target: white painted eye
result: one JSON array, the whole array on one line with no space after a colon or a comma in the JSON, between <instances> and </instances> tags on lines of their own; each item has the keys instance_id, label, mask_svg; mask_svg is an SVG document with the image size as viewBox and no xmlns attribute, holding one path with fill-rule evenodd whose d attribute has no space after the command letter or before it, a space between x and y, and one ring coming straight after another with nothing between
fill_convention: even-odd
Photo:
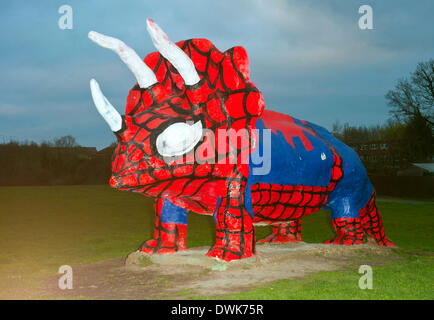
<instances>
[{"instance_id":1,"label":"white painted eye","mask_svg":"<svg viewBox=\"0 0 434 320\"><path fill-rule=\"evenodd\" d=\"M157 151L163 156L177 156L182 155L192 150L202 137L202 124L200 120L192 125L182 122L178 122L171 125L165 129L162 133L157 136L156 143Z\"/></svg>"}]
</instances>

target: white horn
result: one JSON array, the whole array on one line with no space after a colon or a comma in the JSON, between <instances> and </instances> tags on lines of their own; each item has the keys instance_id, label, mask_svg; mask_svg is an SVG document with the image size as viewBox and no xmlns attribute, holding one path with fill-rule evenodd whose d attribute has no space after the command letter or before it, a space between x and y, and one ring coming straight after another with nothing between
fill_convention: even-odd
<instances>
[{"instance_id":1,"label":"white horn","mask_svg":"<svg viewBox=\"0 0 434 320\"><path fill-rule=\"evenodd\" d=\"M96 107L98 111L108 124L113 132L119 131L122 127L122 118L118 111L114 108L101 91L99 86L96 80L92 79L90 81L90 87L93 100Z\"/></svg>"},{"instance_id":2,"label":"white horn","mask_svg":"<svg viewBox=\"0 0 434 320\"><path fill-rule=\"evenodd\" d=\"M147 29L156 48L177 70L184 80L185 84L189 85L193 85L199 82L200 78L196 70L193 62L184 51L171 41L161 28L150 19L147 19Z\"/></svg>"},{"instance_id":3,"label":"white horn","mask_svg":"<svg viewBox=\"0 0 434 320\"><path fill-rule=\"evenodd\" d=\"M153 72L144 62L137 54L134 50L118 39L104 35L94 31L90 31L88 36L92 41L101 46L109 49L117 53L121 59L128 67L132 71L136 78L138 83L141 88L146 88L158 82L155 75Z\"/></svg>"}]
</instances>

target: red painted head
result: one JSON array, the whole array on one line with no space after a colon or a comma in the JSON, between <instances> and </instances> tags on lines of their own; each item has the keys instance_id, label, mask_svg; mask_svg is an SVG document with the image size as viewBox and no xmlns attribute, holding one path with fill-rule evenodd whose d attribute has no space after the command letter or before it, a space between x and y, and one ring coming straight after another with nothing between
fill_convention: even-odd
<instances>
[{"instance_id":1,"label":"red painted head","mask_svg":"<svg viewBox=\"0 0 434 320\"><path fill-rule=\"evenodd\" d=\"M211 180L223 179L239 175L248 176L248 164L244 160L252 150L255 137L251 130L265 107L261 93L249 80L249 64L246 50L241 47L234 47L222 53L207 39L195 39L183 41L174 44L155 23L148 19L147 28L158 51L147 55L143 62L132 49L119 40L91 32L88 37L100 45L114 50L134 73L138 82L130 91L127 99L125 115L121 117L102 94L95 80L91 81L92 95L99 111L114 131L118 141L112 160L112 174L110 185L118 189L142 192L151 196L174 196L183 192L186 194L189 187Z\"/></svg>"}]
</instances>

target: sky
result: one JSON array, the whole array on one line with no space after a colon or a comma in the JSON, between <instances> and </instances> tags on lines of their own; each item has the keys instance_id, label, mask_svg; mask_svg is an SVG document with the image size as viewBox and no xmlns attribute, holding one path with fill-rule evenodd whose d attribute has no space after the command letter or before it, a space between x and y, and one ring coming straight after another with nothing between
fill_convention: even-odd
<instances>
[{"instance_id":1,"label":"sky","mask_svg":"<svg viewBox=\"0 0 434 320\"><path fill-rule=\"evenodd\" d=\"M89 90L89 79L95 78L112 104L122 113L129 90L137 81L115 53L96 45L87 38L87 33L92 30L119 38L133 48L142 58L155 50L146 29L145 18L151 18L175 41L193 38L208 38L221 52L239 44L248 51L250 62L250 79L262 91L267 108L309 121L330 129L335 121L352 125L383 125L390 116L385 95L396 83L399 78L407 77L415 68L417 63L434 57L434 2L430 0L407 1L393 0L372 1L335 0L325 1L303 0L196 0L168 1L135 0L125 1L105 0L19 1L5 0L0 3L0 142L8 139L42 141L66 135L73 135L81 145L103 148L116 140L111 131L94 107ZM370 5L373 10L373 30L360 30L358 20L363 15L358 12L361 5ZM59 29L59 7L66 4L73 9L73 25L71 30Z\"/></svg>"}]
</instances>

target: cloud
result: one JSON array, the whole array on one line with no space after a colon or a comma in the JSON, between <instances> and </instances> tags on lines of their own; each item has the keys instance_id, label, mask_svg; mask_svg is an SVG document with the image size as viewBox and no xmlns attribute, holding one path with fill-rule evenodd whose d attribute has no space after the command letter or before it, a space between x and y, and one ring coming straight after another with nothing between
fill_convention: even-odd
<instances>
[{"instance_id":1,"label":"cloud","mask_svg":"<svg viewBox=\"0 0 434 320\"><path fill-rule=\"evenodd\" d=\"M5 116L12 116L25 114L27 110L21 106L20 106L9 104L0 103L0 117Z\"/></svg>"},{"instance_id":2,"label":"cloud","mask_svg":"<svg viewBox=\"0 0 434 320\"><path fill-rule=\"evenodd\" d=\"M251 62L251 79L264 94L267 107L328 126L338 117L341 121L364 121L368 124L384 121L388 115L383 94L394 85L395 79L407 75L417 62L430 56L434 49L432 40L434 30L429 8L431 1L406 2L402 0L374 2L374 30L363 31L358 28L358 9L360 2L356 0L333 0L325 1L303 0L238 0L205 1L201 0L167 1L152 1L134 0L127 2L108 0L103 2L94 0L70 2L74 12L74 30L59 30L57 25L58 9L64 2L54 1L35 4L3 3L0 12L0 28L7 31L2 37L2 49L0 53L0 130L33 139L71 134L77 137L81 143L100 146L112 141L112 136L93 108L89 90L89 79L97 79L104 93L120 112L124 110L126 95L136 81L131 73L114 53L97 46L87 39L88 30L94 30L120 38L132 47L142 56L155 50L145 28L145 17L153 18L174 41L203 37L210 39L222 51L239 44L246 48Z\"/></svg>"},{"instance_id":3,"label":"cloud","mask_svg":"<svg viewBox=\"0 0 434 320\"><path fill-rule=\"evenodd\" d=\"M261 40L255 43L258 47L267 48L272 48L272 50L264 50L256 57L264 69L276 67L287 70L296 71L301 68L307 68L312 70L361 65L371 65L392 59L397 54L390 48L386 48L377 44L373 40L375 35L367 36L366 31L359 30L358 25L357 7L352 7L353 11L343 10L337 10L328 5L327 2L319 2L299 1L293 2L278 0L271 5L265 1L257 1L257 12L265 31L261 33ZM368 32L377 32L373 30Z\"/></svg>"}]
</instances>

